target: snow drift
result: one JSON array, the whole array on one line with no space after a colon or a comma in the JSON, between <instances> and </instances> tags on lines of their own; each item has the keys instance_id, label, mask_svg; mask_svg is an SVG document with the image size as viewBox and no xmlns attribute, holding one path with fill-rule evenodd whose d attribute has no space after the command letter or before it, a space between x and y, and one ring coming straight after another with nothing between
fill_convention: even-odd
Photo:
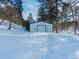
<instances>
[{"instance_id":1,"label":"snow drift","mask_svg":"<svg viewBox=\"0 0 79 59\"><path fill-rule=\"evenodd\" d=\"M11 29L15 31L24 31L24 28L20 25L18 25L14 23L12 23L12 28ZM9 21L4 20L4 22L2 22L1 26L0 24L0 31L2 29L3 30L7 30L9 26ZM0 23L2 20L3 19L0 19Z\"/></svg>"}]
</instances>

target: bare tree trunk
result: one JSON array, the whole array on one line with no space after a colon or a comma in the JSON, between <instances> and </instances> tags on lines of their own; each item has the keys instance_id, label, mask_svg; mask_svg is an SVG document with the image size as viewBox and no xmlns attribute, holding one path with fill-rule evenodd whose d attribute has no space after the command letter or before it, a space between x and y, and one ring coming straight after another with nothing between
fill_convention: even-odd
<instances>
[{"instance_id":1,"label":"bare tree trunk","mask_svg":"<svg viewBox=\"0 0 79 59\"><path fill-rule=\"evenodd\" d=\"M56 33L58 33L58 2L57 4L58 0L56 0Z\"/></svg>"},{"instance_id":2,"label":"bare tree trunk","mask_svg":"<svg viewBox=\"0 0 79 59\"><path fill-rule=\"evenodd\" d=\"M74 21L74 29L76 31L74 31L76 35L77 25L77 21Z\"/></svg>"},{"instance_id":3,"label":"bare tree trunk","mask_svg":"<svg viewBox=\"0 0 79 59\"><path fill-rule=\"evenodd\" d=\"M64 27L63 25L63 29L65 32L65 20L63 23Z\"/></svg>"},{"instance_id":4,"label":"bare tree trunk","mask_svg":"<svg viewBox=\"0 0 79 59\"><path fill-rule=\"evenodd\" d=\"M0 25L4 22L4 18L0 23Z\"/></svg>"},{"instance_id":5,"label":"bare tree trunk","mask_svg":"<svg viewBox=\"0 0 79 59\"><path fill-rule=\"evenodd\" d=\"M65 30L68 31L67 19L65 22Z\"/></svg>"},{"instance_id":6,"label":"bare tree trunk","mask_svg":"<svg viewBox=\"0 0 79 59\"><path fill-rule=\"evenodd\" d=\"M12 18L11 16L9 19L9 26L8 30L11 30L11 26Z\"/></svg>"},{"instance_id":7,"label":"bare tree trunk","mask_svg":"<svg viewBox=\"0 0 79 59\"><path fill-rule=\"evenodd\" d=\"M56 19L56 33L58 33L58 21Z\"/></svg>"},{"instance_id":8,"label":"bare tree trunk","mask_svg":"<svg viewBox=\"0 0 79 59\"><path fill-rule=\"evenodd\" d=\"M73 6L70 6L72 14L73 20L73 30L75 35L76 33L76 28L77 26L75 24L75 19L74 15ZM70 0L70 4L71 2L71 0ZM76 2L75 4L77 4Z\"/></svg>"},{"instance_id":9,"label":"bare tree trunk","mask_svg":"<svg viewBox=\"0 0 79 59\"><path fill-rule=\"evenodd\" d=\"M73 10L72 6L71 8L73 20L73 26L74 34L76 34L76 29L75 20Z\"/></svg>"},{"instance_id":10,"label":"bare tree trunk","mask_svg":"<svg viewBox=\"0 0 79 59\"><path fill-rule=\"evenodd\" d=\"M8 12L7 16L9 21L9 25L8 30L11 30L11 26L12 18L12 8L9 6L7 6L7 12Z\"/></svg>"},{"instance_id":11,"label":"bare tree trunk","mask_svg":"<svg viewBox=\"0 0 79 59\"><path fill-rule=\"evenodd\" d=\"M61 32L64 28L63 27L63 21L61 19Z\"/></svg>"},{"instance_id":12,"label":"bare tree trunk","mask_svg":"<svg viewBox=\"0 0 79 59\"><path fill-rule=\"evenodd\" d=\"M67 32L69 28L68 27L68 21L67 24Z\"/></svg>"}]
</instances>

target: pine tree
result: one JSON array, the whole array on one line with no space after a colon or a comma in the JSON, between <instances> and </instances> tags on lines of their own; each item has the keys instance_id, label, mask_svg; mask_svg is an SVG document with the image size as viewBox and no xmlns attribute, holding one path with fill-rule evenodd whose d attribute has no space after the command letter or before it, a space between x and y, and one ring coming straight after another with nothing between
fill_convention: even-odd
<instances>
[{"instance_id":1,"label":"pine tree","mask_svg":"<svg viewBox=\"0 0 79 59\"><path fill-rule=\"evenodd\" d=\"M59 19L58 21L59 13L58 6L59 8L58 3L63 1L61 0L38 0L40 3L40 7L38 13L39 16L37 17L41 18L38 20L51 23L53 26L55 24L54 28L55 27L56 28L56 32L58 32L58 24L57 26Z\"/></svg>"},{"instance_id":2,"label":"pine tree","mask_svg":"<svg viewBox=\"0 0 79 59\"><path fill-rule=\"evenodd\" d=\"M15 5L16 11L15 9L17 17L21 20L22 17L23 19L22 13L23 9L22 4L22 0L16 0Z\"/></svg>"},{"instance_id":3,"label":"pine tree","mask_svg":"<svg viewBox=\"0 0 79 59\"><path fill-rule=\"evenodd\" d=\"M34 21L32 13L31 12L27 18L27 21L30 23L34 23L36 21Z\"/></svg>"},{"instance_id":4,"label":"pine tree","mask_svg":"<svg viewBox=\"0 0 79 59\"><path fill-rule=\"evenodd\" d=\"M45 12L44 8L41 6L38 11L38 16L37 20L38 22L43 21L47 20L46 19L46 16L44 12Z\"/></svg>"},{"instance_id":5,"label":"pine tree","mask_svg":"<svg viewBox=\"0 0 79 59\"><path fill-rule=\"evenodd\" d=\"M64 31L66 29L68 32L68 21L67 23L68 19L68 14L69 8L69 4L64 2L63 5L62 10L62 14L63 12L62 16L65 20L64 21Z\"/></svg>"},{"instance_id":6,"label":"pine tree","mask_svg":"<svg viewBox=\"0 0 79 59\"><path fill-rule=\"evenodd\" d=\"M41 4L38 12L39 12L39 17L44 19L40 19L43 20L46 22L52 23L53 25L53 21L54 22L56 17L55 13L56 11L56 7L54 3L54 1L50 0L39 0Z\"/></svg>"}]
</instances>

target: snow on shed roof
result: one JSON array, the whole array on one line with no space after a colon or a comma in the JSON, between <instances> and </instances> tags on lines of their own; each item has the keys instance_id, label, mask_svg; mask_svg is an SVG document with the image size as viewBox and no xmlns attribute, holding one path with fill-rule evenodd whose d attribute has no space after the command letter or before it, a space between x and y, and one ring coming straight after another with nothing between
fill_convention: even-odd
<instances>
[{"instance_id":1,"label":"snow on shed roof","mask_svg":"<svg viewBox=\"0 0 79 59\"><path fill-rule=\"evenodd\" d=\"M36 22L34 23L30 23L33 24L47 24L52 25L52 24L45 22Z\"/></svg>"}]
</instances>

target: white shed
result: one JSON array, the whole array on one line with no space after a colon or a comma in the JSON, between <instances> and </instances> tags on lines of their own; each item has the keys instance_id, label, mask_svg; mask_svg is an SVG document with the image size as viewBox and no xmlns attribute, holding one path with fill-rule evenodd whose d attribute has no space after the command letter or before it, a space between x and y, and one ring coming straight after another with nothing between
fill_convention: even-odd
<instances>
[{"instance_id":1,"label":"white shed","mask_svg":"<svg viewBox=\"0 0 79 59\"><path fill-rule=\"evenodd\" d=\"M38 22L36 23L30 24L30 32L52 32L52 24L47 23L43 22Z\"/></svg>"}]
</instances>

